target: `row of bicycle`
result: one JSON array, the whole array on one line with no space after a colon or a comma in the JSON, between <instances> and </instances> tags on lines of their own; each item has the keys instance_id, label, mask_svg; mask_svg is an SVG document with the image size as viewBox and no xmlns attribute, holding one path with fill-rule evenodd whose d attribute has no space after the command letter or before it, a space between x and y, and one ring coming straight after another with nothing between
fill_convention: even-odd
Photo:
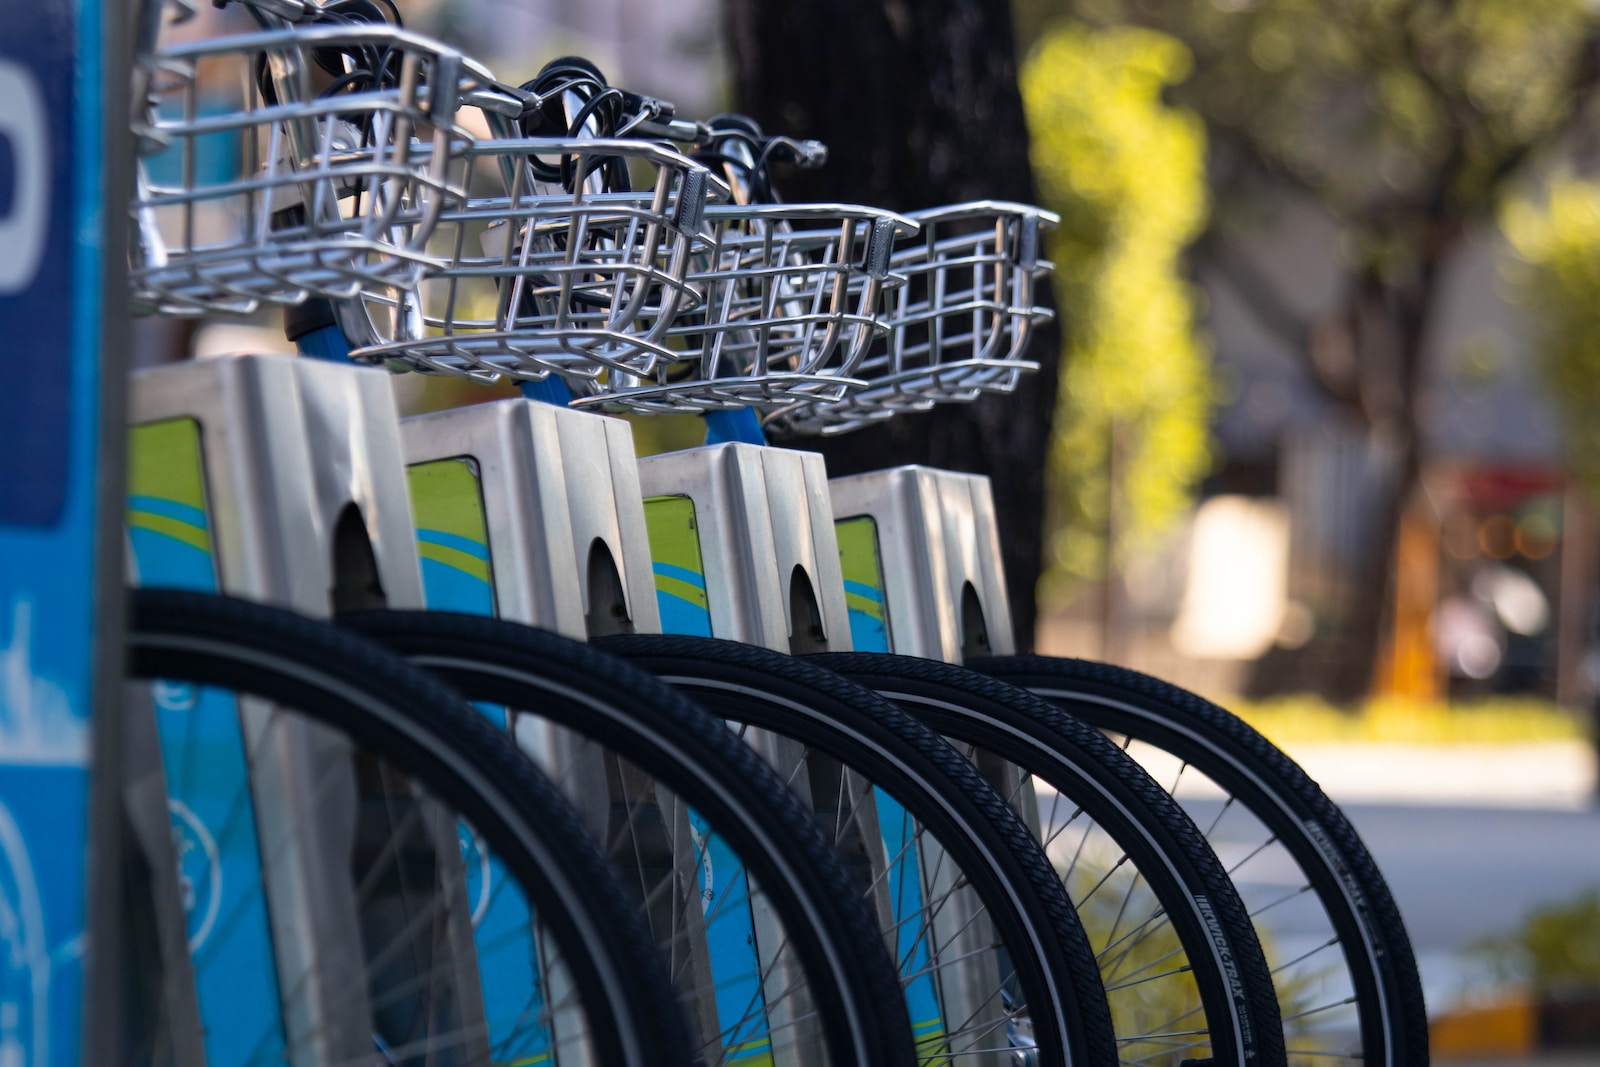
<instances>
[{"instance_id":1,"label":"row of bicycle","mask_svg":"<svg viewBox=\"0 0 1600 1067\"><path fill-rule=\"evenodd\" d=\"M753 406L798 432L836 432L904 410L1015 388L1031 328L1050 313L1033 302L1034 282L1049 270L1040 236L1056 217L1026 204L980 202L903 215L863 205L775 203L767 170L771 164L822 165L825 147L765 133L743 116L720 116L706 124L673 119L670 104L614 88L585 60L556 60L520 89L497 82L482 65L399 27L371 0L317 4L278 0L249 6L264 30L155 48L138 64L136 134L142 153L132 264L134 306L167 315L246 314L266 303L296 308L290 331L307 346L322 336L360 362L477 378L534 382L559 374L582 407L653 414ZM217 70L243 75L243 94L218 103Z\"/></svg>"},{"instance_id":2,"label":"row of bicycle","mask_svg":"<svg viewBox=\"0 0 1600 1067\"><path fill-rule=\"evenodd\" d=\"M127 708L129 780L162 786L127 798L149 884L145 1028L152 1058L187 1063L1146 1063L1427 1062L1426 1024L1415 964L1393 899L1349 823L1292 762L1225 710L1155 680L1104 664L1016 655L987 481L918 467L831 480L817 455L763 447L754 412L797 431L838 432L899 413L1016 387L1034 325L1045 211L986 202L904 216L857 205L773 205L771 163L820 164L826 151L727 116L702 126L567 59L516 88L367 0L253 0L257 32L176 45L151 0L137 61L134 307L172 316L245 314L278 303L305 359L240 355L135 374L130 451L131 670L154 684ZM399 370L523 382L526 397L399 420L388 375L348 360ZM628 425L593 411L706 412L713 446L636 460ZM218 105L219 71L244 92Z\"/></svg>"}]
</instances>

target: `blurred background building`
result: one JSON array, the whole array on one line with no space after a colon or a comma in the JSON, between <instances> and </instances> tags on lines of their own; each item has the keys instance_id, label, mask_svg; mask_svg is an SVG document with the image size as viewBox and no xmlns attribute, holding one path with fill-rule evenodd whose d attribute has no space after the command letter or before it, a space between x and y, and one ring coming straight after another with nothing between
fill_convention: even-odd
<instances>
[{"instance_id":1,"label":"blurred background building","mask_svg":"<svg viewBox=\"0 0 1600 1067\"><path fill-rule=\"evenodd\" d=\"M1269 284L1299 322L1314 322L1337 311L1338 232L1313 204L1285 199L1270 228L1238 240L1225 265L1201 258L1197 272L1219 391L1214 426L1218 461L1197 492L1195 512L1171 530L1160 548L1130 562L1121 576L1113 647L1130 665L1213 692L1269 693L1333 690L1348 661L1338 637L1317 641L1319 627L1335 626L1352 599L1370 595L1371 556L1381 550L1367 520L1397 457L1308 381L1302 354L1275 328L1250 287ZM1394 604L1395 630L1379 684L1382 691L1425 700L1532 692L1580 708L1592 694L1592 537L1588 493L1569 479L1559 415L1538 378L1539 349L1527 309L1507 294L1502 266L1513 253L1492 223L1473 235L1446 275L1426 359L1423 494L1407 516ZM1104 612L1088 596L1046 618L1042 640L1054 652L1092 654L1106 641ZM1263 568L1283 568L1279 580L1262 580Z\"/></svg>"}]
</instances>

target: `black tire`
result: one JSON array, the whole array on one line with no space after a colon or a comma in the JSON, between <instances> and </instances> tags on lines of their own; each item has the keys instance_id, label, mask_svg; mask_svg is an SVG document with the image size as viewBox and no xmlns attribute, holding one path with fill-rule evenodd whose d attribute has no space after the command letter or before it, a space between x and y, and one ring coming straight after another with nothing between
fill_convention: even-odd
<instances>
[{"instance_id":1,"label":"black tire","mask_svg":"<svg viewBox=\"0 0 1600 1067\"><path fill-rule=\"evenodd\" d=\"M1210 1056L1216 1063L1267 1065L1286 1063L1278 1005L1266 959L1235 888L1198 827L1146 772L1099 732L1030 693L976 672L932 660L884 654L821 654L807 658L889 699L952 741L973 745L1044 780L1109 834L1147 883L1178 936L1197 985L1209 1030Z\"/></svg>"},{"instance_id":2,"label":"black tire","mask_svg":"<svg viewBox=\"0 0 1600 1067\"><path fill-rule=\"evenodd\" d=\"M593 1033L589 1035L601 1062L676 1067L694 1062L676 997L643 927L574 810L535 765L442 683L359 636L288 612L243 601L187 591L138 588L129 592L128 662L130 677L221 687L265 699L333 729L398 768L470 822L512 874L561 945Z\"/></svg>"},{"instance_id":3,"label":"black tire","mask_svg":"<svg viewBox=\"0 0 1600 1067\"><path fill-rule=\"evenodd\" d=\"M1031 691L1093 726L1155 746L1209 776L1272 831L1297 864L1326 911L1349 969L1360 1026L1360 1056L1366 1067L1422 1067L1429 1062L1427 1016L1414 954L1398 908L1377 866L1347 818L1298 765L1238 717L1196 695L1146 675L1110 665L1066 658L1016 656L979 659L968 666Z\"/></svg>"},{"instance_id":4,"label":"black tire","mask_svg":"<svg viewBox=\"0 0 1600 1067\"><path fill-rule=\"evenodd\" d=\"M939 840L983 902L1008 951L1024 993L1043 1063L1101 1064L1116 1063L1117 1050L1108 1006L1091 950L1075 912L1040 845L1010 807L967 760L926 727L876 695L804 660L748 645L701 637L628 635L599 639L596 645L649 670L716 715L803 742L857 770L890 793Z\"/></svg>"},{"instance_id":5,"label":"black tire","mask_svg":"<svg viewBox=\"0 0 1600 1067\"><path fill-rule=\"evenodd\" d=\"M910 1026L894 965L875 922L809 813L776 773L722 724L647 673L591 646L542 631L486 617L435 612L368 612L342 616L338 621L445 679L469 698L530 712L595 741L648 773L707 817L751 871L780 917L810 980L833 1064L908 1065L916 1062Z\"/></svg>"}]
</instances>

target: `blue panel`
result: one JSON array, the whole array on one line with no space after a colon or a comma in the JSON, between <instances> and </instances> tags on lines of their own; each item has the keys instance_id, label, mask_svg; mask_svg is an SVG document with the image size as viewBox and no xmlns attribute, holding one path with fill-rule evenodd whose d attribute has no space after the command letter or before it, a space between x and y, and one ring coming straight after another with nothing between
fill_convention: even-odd
<instances>
[{"instance_id":1,"label":"blue panel","mask_svg":"<svg viewBox=\"0 0 1600 1067\"><path fill-rule=\"evenodd\" d=\"M526 399L557 406L567 406L574 399L570 389L562 379L555 375L550 375L540 381L524 381L519 383L521 393Z\"/></svg>"},{"instance_id":2,"label":"blue panel","mask_svg":"<svg viewBox=\"0 0 1600 1067\"><path fill-rule=\"evenodd\" d=\"M167 781L169 812L179 863L199 1007L205 1023L205 1047L208 1063L276 1062L285 1055L278 992L246 758L235 698L228 690L158 683L152 686Z\"/></svg>"},{"instance_id":3,"label":"blue panel","mask_svg":"<svg viewBox=\"0 0 1600 1067\"><path fill-rule=\"evenodd\" d=\"M229 691L165 683L152 684L158 735L167 781L169 815L178 860L198 1004L205 1026L204 1046L209 1063L271 1062L283 1058L284 1044L267 906L262 890L261 865L245 750L236 701ZM143 585L216 591L215 565L211 553L178 537L132 524L128 531L136 580ZM209 543L209 520L204 508L143 493L129 497L131 520L148 514L176 520ZM134 431L134 451L139 449L142 429ZM198 464L197 428L192 460Z\"/></svg>"},{"instance_id":4,"label":"blue panel","mask_svg":"<svg viewBox=\"0 0 1600 1067\"><path fill-rule=\"evenodd\" d=\"M494 612L493 588L482 579L439 561L423 558L421 564L426 606L430 610L449 611L492 616Z\"/></svg>"},{"instance_id":5,"label":"blue panel","mask_svg":"<svg viewBox=\"0 0 1600 1067\"><path fill-rule=\"evenodd\" d=\"M350 362L350 344L341 330L337 325L323 327L309 332L296 339L297 348L302 355L334 362Z\"/></svg>"},{"instance_id":6,"label":"blue panel","mask_svg":"<svg viewBox=\"0 0 1600 1067\"><path fill-rule=\"evenodd\" d=\"M710 961L715 984L715 999L726 1062L770 1061L771 1053L760 965L751 910L748 881L741 862L722 838L715 835L702 817L691 809L688 816L697 842L700 883Z\"/></svg>"},{"instance_id":7,"label":"blue panel","mask_svg":"<svg viewBox=\"0 0 1600 1067\"><path fill-rule=\"evenodd\" d=\"M533 916L524 898L497 858L485 850L481 841L463 824L458 824L468 901L472 911L478 967L483 979L482 988L491 1044L491 1064L537 1065L546 1062L552 1055L552 1037L546 1016L545 995L533 930Z\"/></svg>"},{"instance_id":8,"label":"blue panel","mask_svg":"<svg viewBox=\"0 0 1600 1067\"><path fill-rule=\"evenodd\" d=\"M70 5L59 1L37 3L0 1L0 98L0 138L11 163L0 176L0 337L0 373L6 383L0 398L0 524L52 527L63 517L71 492L87 492L71 479L73 416L93 417L92 403L73 405L73 392L74 198L98 197L97 175L84 174L75 183L74 136L80 125L74 117L75 15ZM98 264L85 265L91 279L98 279ZM92 168L98 144L83 162ZM91 138L98 133L97 124L85 125ZM96 19L95 5L90 6L85 19ZM91 294L81 293L82 303L92 303Z\"/></svg>"},{"instance_id":9,"label":"blue panel","mask_svg":"<svg viewBox=\"0 0 1600 1067\"><path fill-rule=\"evenodd\" d=\"M493 1064L534 1065L552 1061L553 1039L545 1009L545 998L532 913L518 886L465 823L457 824L467 882L467 899L471 902L475 941ZM493 588L490 581L444 562L424 557L421 562L426 608L490 616L496 614ZM433 529L417 529L418 546L437 545L488 563L490 556L487 544L467 537ZM509 728L509 715L502 705L477 701L474 706L500 728Z\"/></svg>"},{"instance_id":10,"label":"blue panel","mask_svg":"<svg viewBox=\"0 0 1600 1067\"><path fill-rule=\"evenodd\" d=\"M76 1063L81 1029L92 649L97 602L94 548L97 508L100 299L103 237L101 10L99 0L0 0L0 170L0 468L0 912L9 920L0 927L0 1056L8 1063Z\"/></svg>"},{"instance_id":11,"label":"blue panel","mask_svg":"<svg viewBox=\"0 0 1600 1067\"><path fill-rule=\"evenodd\" d=\"M857 652L874 653L887 653L891 651L886 625L882 618L852 608L847 610L852 642L852 649Z\"/></svg>"},{"instance_id":12,"label":"blue panel","mask_svg":"<svg viewBox=\"0 0 1600 1067\"><path fill-rule=\"evenodd\" d=\"M918 1042L936 1043L944 1035L945 1025L938 1006L937 989L930 967L930 948L931 924L923 914L925 905L915 828L908 813L896 800L880 789L875 789L880 831L887 855L890 902L896 930L896 956L906 987L907 1006Z\"/></svg>"},{"instance_id":13,"label":"blue panel","mask_svg":"<svg viewBox=\"0 0 1600 1067\"><path fill-rule=\"evenodd\" d=\"M657 593L658 607L663 633L711 637L712 633L710 613L706 608L658 589Z\"/></svg>"}]
</instances>

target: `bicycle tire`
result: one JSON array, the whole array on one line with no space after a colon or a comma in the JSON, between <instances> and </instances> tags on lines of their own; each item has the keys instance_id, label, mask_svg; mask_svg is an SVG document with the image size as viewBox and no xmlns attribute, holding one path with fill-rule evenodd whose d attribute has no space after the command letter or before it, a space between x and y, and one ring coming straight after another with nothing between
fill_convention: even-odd
<instances>
[{"instance_id":1,"label":"bicycle tire","mask_svg":"<svg viewBox=\"0 0 1600 1067\"><path fill-rule=\"evenodd\" d=\"M880 694L954 741L972 744L1039 777L1087 814L1116 841L1150 887L1177 933L1197 983L1207 1022L1223 1018L1227 1023L1210 1027L1210 1057L1217 1063L1266 1065L1286 1063L1277 999L1265 956L1237 892L1197 826L1143 769L1096 730L1028 692L967 669L933 660L885 654L836 652L807 658Z\"/></svg>"},{"instance_id":2,"label":"bicycle tire","mask_svg":"<svg viewBox=\"0 0 1600 1067\"><path fill-rule=\"evenodd\" d=\"M357 635L273 607L204 593L148 588L129 590L128 667L131 678L217 686L263 698L334 729L403 770L472 822L542 915L550 916L591 1027L595 1053L602 1062L658 1067L683 1067L694 1060L673 990L641 924L572 807L538 768L443 683Z\"/></svg>"},{"instance_id":3,"label":"bicycle tire","mask_svg":"<svg viewBox=\"0 0 1600 1067\"><path fill-rule=\"evenodd\" d=\"M1366 1067L1423 1067L1429 1062L1427 1014L1415 956L1397 906L1376 863L1345 815L1292 759L1232 713L1183 689L1128 669L1090 661L1029 655L977 659L969 667L1029 690L1093 726L1157 746L1211 777L1271 829L1300 867L1332 923L1350 973L1361 1030L1361 1058Z\"/></svg>"},{"instance_id":4,"label":"bicycle tire","mask_svg":"<svg viewBox=\"0 0 1600 1067\"><path fill-rule=\"evenodd\" d=\"M773 902L809 976L826 976L817 997L834 1065L910 1065L917 1061L896 971L873 916L851 890L849 879L809 813L776 772L713 717L647 673L589 645L543 631L487 617L452 613L375 611L342 615L337 621L445 679L470 699L528 710L594 740L640 767L706 815L742 858Z\"/></svg>"},{"instance_id":5,"label":"bicycle tire","mask_svg":"<svg viewBox=\"0 0 1600 1067\"><path fill-rule=\"evenodd\" d=\"M594 644L656 674L714 714L798 740L828 753L880 783L933 833L983 899L998 933L1010 950L1045 1063L1100 1064L1116 1062L1116 1048L1108 1004L1085 933L1045 854L1017 815L965 758L911 716L866 690L804 660L754 646L710 638L667 635L626 635L601 638Z\"/></svg>"}]
</instances>

